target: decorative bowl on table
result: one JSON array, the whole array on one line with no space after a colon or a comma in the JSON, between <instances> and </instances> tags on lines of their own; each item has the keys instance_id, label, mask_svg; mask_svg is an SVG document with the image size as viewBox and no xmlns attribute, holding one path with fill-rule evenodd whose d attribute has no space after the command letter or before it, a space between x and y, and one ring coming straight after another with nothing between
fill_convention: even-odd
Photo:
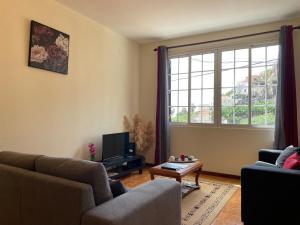
<instances>
[{"instance_id":1,"label":"decorative bowl on table","mask_svg":"<svg viewBox=\"0 0 300 225\"><path fill-rule=\"evenodd\" d=\"M175 163L190 163L195 162L199 159L194 158L194 156L185 156L183 161L182 158L183 157L178 157L170 156L168 162Z\"/></svg>"}]
</instances>

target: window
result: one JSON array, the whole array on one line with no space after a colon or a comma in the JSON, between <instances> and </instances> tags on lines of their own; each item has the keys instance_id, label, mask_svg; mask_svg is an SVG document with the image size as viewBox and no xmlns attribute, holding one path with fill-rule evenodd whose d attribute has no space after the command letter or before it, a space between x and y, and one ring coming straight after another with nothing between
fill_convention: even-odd
<instances>
[{"instance_id":1,"label":"window","mask_svg":"<svg viewBox=\"0 0 300 225\"><path fill-rule=\"evenodd\" d=\"M192 54L181 57L176 57L170 58L171 71L170 76L170 121L174 123L209 124L220 124L266 126L273 126L275 119L275 112L277 81L278 53L279 45L268 45L224 50L220 49L214 51L198 54Z\"/></svg>"},{"instance_id":2,"label":"window","mask_svg":"<svg viewBox=\"0 0 300 225\"><path fill-rule=\"evenodd\" d=\"M252 74L251 78L252 96L251 103L252 107L251 112L251 123L258 125L264 124L265 125L273 125L275 120L275 109L276 101L277 81L278 59L278 54L279 46L269 46L267 47L253 48L251 51L252 59L251 66Z\"/></svg>"},{"instance_id":3,"label":"window","mask_svg":"<svg viewBox=\"0 0 300 225\"><path fill-rule=\"evenodd\" d=\"M187 123L188 121L188 106L189 106L188 102L189 78L188 76L189 72L189 58L187 57L181 57L183 58L179 58L171 59L171 95L170 93L171 99L171 120L172 122L176 122Z\"/></svg>"},{"instance_id":4,"label":"window","mask_svg":"<svg viewBox=\"0 0 300 225\"><path fill-rule=\"evenodd\" d=\"M222 102L221 100L222 110L222 124L248 124L249 116L249 90L248 86L249 82L249 49L238 49L240 50L224 51L222 53L222 70L221 77L222 77L221 88Z\"/></svg>"},{"instance_id":5,"label":"window","mask_svg":"<svg viewBox=\"0 0 300 225\"><path fill-rule=\"evenodd\" d=\"M191 83L190 94L191 98L190 107L190 121L193 123L214 123L214 62L214 52L209 54L197 55L191 56Z\"/></svg>"}]
</instances>

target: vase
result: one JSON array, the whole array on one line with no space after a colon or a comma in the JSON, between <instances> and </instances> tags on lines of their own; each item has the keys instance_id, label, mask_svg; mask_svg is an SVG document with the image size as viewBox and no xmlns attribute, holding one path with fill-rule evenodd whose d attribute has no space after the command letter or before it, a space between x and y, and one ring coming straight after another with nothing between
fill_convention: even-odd
<instances>
[{"instance_id":1,"label":"vase","mask_svg":"<svg viewBox=\"0 0 300 225\"><path fill-rule=\"evenodd\" d=\"M91 161L95 161L95 155L90 155L90 159Z\"/></svg>"}]
</instances>

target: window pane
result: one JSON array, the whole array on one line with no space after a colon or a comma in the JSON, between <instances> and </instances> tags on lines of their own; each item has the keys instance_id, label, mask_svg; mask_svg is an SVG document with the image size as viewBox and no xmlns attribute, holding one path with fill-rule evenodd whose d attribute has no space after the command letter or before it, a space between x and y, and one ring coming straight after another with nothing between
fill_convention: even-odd
<instances>
[{"instance_id":1,"label":"window pane","mask_svg":"<svg viewBox=\"0 0 300 225\"><path fill-rule=\"evenodd\" d=\"M194 107L194 108L191 112L191 122L194 123L213 123L214 121L214 111L213 107Z\"/></svg>"},{"instance_id":2,"label":"window pane","mask_svg":"<svg viewBox=\"0 0 300 225\"><path fill-rule=\"evenodd\" d=\"M222 106L233 106L234 104L234 89L232 88L222 88Z\"/></svg>"},{"instance_id":3,"label":"window pane","mask_svg":"<svg viewBox=\"0 0 300 225\"><path fill-rule=\"evenodd\" d=\"M278 64L277 63L278 58L279 54L278 56L279 52L279 46L277 45L273 46L268 46L267 49L267 61L268 65Z\"/></svg>"},{"instance_id":4,"label":"window pane","mask_svg":"<svg viewBox=\"0 0 300 225\"><path fill-rule=\"evenodd\" d=\"M202 104L202 100L201 96L202 96L201 90L191 90L191 106L201 106Z\"/></svg>"},{"instance_id":5,"label":"window pane","mask_svg":"<svg viewBox=\"0 0 300 225\"><path fill-rule=\"evenodd\" d=\"M249 109L248 105L239 105L234 107L234 124L248 124L249 122Z\"/></svg>"},{"instance_id":6,"label":"window pane","mask_svg":"<svg viewBox=\"0 0 300 225\"><path fill-rule=\"evenodd\" d=\"M214 53L209 53L211 54L204 54L203 57L203 71L210 71L214 70Z\"/></svg>"},{"instance_id":7,"label":"window pane","mask_svg":"<svg viewBox=\"0 0 300 225\"><path fill-rule=\"evenodd\" d=\"M267 104L275 105L276 103L276 98L277 86L267 86L266 90L267 90L266 96L267 100Z\"/></svg>"},{"instance_id":8,"label":"window pane","mask_svg":"<svg viewBox=\"0 0 300 225\"><path fill-rule=\"evenodd\" d=\"M239 49L241 50L236 50L235 53L235 67L237 68L248 67L249 49Z\"/></svg>"},{"instance_id":9,"label":"window pane","mask_svg":"<svg viewBox=\"0 0 300 225\"><path fill-rule=\"evenodd\" d=\"M178 91L171 91L171 106L178 106Z\"/></svg>"},{"instance_id":10,"label":"window pane","mask_svg":"<svg viewBox=\"0 0 300 225\"><path fill-rule=\"evenodd\" d=\"M235 105L247 105L249 104L248 87L243 87L239 86L241 87L236 87L235 90L235 95L234 97L235 101Z\"/></svg>"},{"instance_id":11,"label":"window pane","mask_svg":"<svg viewBox=\"0 0 300 225\"><path fill-rule=\"evenodd\" d=\"M242 69L236 69L235 72L235 86L247 87L248 85L248 75L249 71L248 68L244 68Z\"/></svg>"},{"instance_id":12,"label":"window pane","mask_svg":"<svg viewBox=\"0 0 300 225\"><path fill-rule=\"evenodd\" d=\"M178 112L177 116L178 118L178 122L183 123L187 123L188 121L188 108L186 107L178 107Z\"/></svg>"},{"instance_id":13,"label":"window pane","mask_svg":"<svg viewBox=\"0 0 300 225\"><path fill-rule=\"evenodd\" d=\"M203 88L214 88L214 74L212 71L212 73L205 75L203 75Z\"/></svg>"},{"instance_id":14,"label":"window pane","mask_svg":"<svg viewBox=\"0 0 300 225\"><path fill-rule=\"evenodd\" d=\"M171 107L170 112L170 121L173 122L177 122L177 116L178 108L176 107Z\"/></svg>"},{"instance_id":15,"label":"window pane","mask_svg":"<svg viewBox=\"0 0 300 225\"><path fill-rule=\"evenodd\" d=\"M251 52L252 56L251 54L252 60L252 67L263 66L265 66L266 58L266 48L264 47L261 47L257 48L253 48Z\"/></svg>"},{"instance_id":16,"label":"window pane","mask_svg":"<svg viewBox=\"0 0 300 225\"><path fill-rule=\"evenodd\" d=\"M187 57L182 57L184 58L179 58L179 73L188 73L188 69L189 65L188 60L190 59Z\"/></svg>"},{"instance_id":17,"label":"window pane","mask_svg":"<svg viewBox=\"0 0 300 225\"><path fill-rule=\"evenodd\" d=\"M171 90L178 90L178 75L171 75Z\"/></svg>"},{"instance_id":18,"label":"window pane","mask_svg":"<svg viewBox=\"0 0 300 225\"><path fill-rule=\"evenodd\" d=\"M191 109L191 122L194 123L201 123L201 107L196 107L192 106Z\"/></svg>"},{"instance_id":19,"label":"window pane","mask_svg":"<svg viewBox=\"0 0 300 225\"><path fill-rule=\"evenodd\" d=\"M224 51L226 52L222 52L222 69L227 69L232 68L230 69L234 68L234 51Z\"/></svg>"},{"instance_id":20,"label":"window pane","mask_svg":"<svg viewBox=\"0 0 300 225\"><path fill-rule=\"evenodd\" d=\"M214 121L214 111L213 107L202 107L201 113L202 115L202 123L213 123Z\"/></svg>"},{"instance_id":21,"label":"window pane","mask_svg":"<svg viewBox=\"0 0 300 225\"><path fill-rule=\"evenodd\" d=\"M234 107L222 107L222 124L233 124L233 117L234 111Z\"/></svg>"},{"instance_id":22,"label":"window pane","mask_svg":"<svg viewBox=\"0 0 300 225\"><path fill-rule=\"evenodd\" d=\"M277 64L273 66L268 66L267 69L266 73L267 77L266 76L267 81L267 85L277 85L278 77L278 73L277 75L278 70L277 68Z\"/></svg>"},{"instance_id":23,"label":"window pane","mask_svg":"<svg viewBox=\"0 0 300 225\"><path fill-rule=\"evenodd\" d=\"M265 122L266 117L265 116L265 107L264 105L258 106L259 105L254 105L252 106L252 110L251 123L254 125L263 125L267 124Z\"/></svg>"},{"instance_id":24,"label":"window pane","mask_svg":"<svg viewBox=\"0 0 300 225\"><path fill-rule=\"evenodd\" d=\"M194 55L196 56L192 56L191 69L192 72L198 72L202 71L202 55Z\"/></svg>"},{"instance_id":25,"label":"window pane","mask_svg":"<svg viewBox=\"0 0 300 225\"><path fill-rule=\"evenodd\" d=\"M263 86L265 85L265 81L266 77L265 76L266 72L266 68L264 67L255 67L257 68L252 68L252 85L259 86Z\"/></svg>"},{"instance_id":26,"label":"window pane","mask_svg":"<svg viewBox=\"0 0 300 225\"><path fill-rule=\"evenodd\" d=\"M178 58L173 59L169 60L171 61L171 74L178 74Z\"/></svg>"},{"instance_id":27,"label":"window pane","mask_svg":"<svg viewBox=\"0 0 300 225\"><path fill-rule=\"evenodd\" d=\"M202 87L202 78L201 74L203 73L192 73L191 78L191 88L194 89L201 89Z\"/></svg>"},{"instance_id":28,"label":"window pane","mask_svg":"<svg viewBox=\"0 0 300 225\"><path fill-rule=\"evenodd\" d=\"M214 104L214 90L212 89L203 89L203 93L202 91L203 97L203 101L202 105L205 106L213 106Z\"/></svg>"},{"instance_id":29,"label":"window pane","mask_svg":"<svg viewBox=\"0 0 300 225\"><path fill-rule=\"evenodd\" d=\"M268 105L267 108L267 124L270 125L275 125L275 104L273 105Z\"/></svg>"},{"instance_id":30,"label":"window pane","mask_svg":"<svg viewBox=\"0 0 300 225\"><path fill-rule=\"evenodd\" d=\"M230 70L228 70L222 71L222 87L234 87L234 70L232 69Z\"/></svg>"},{"instance_id":31,"label":"window pane","mask_svg":"<svg viewBox=\"0 0 300 225\"><path fill-rule=\"evenodd\" d=\"M179 106L188 106L188 91L179 91Z\"/></svg>"},{"instance_id":32,"label":"window pane","mask_svg":"<svg viewBox=\"0 0 300 225\"><path fill-rule=\"evenodd\" d=\"M180 74L179 77L179 89L182 90L187 90L188 88L188 74Z\"/></svg>"},{"instance_id":33,"label":"window pane","mask_svg":"<svg viewBox=\"0 0 300 225\"><path fill-rule=\"evenodd\" d=\"M265 97L266 99L265 92L265 87L254 87L256 88L252 88L252 104L257 105L265 105Z\"/></svg>"}]
</instances>

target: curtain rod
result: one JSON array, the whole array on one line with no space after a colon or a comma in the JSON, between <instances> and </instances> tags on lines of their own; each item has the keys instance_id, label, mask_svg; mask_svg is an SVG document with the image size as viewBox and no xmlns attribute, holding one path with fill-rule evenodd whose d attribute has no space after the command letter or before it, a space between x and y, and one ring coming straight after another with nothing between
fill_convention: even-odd
<instances>
[{"instance_id":1,"label":"curtain rod","mask_svg":"<svg viewBox=\"0 0 300 225\"><path fill-rule=\"evenodd\" d=\"M212 43L225 41L248 37L260 35L274 33L281 31L279 30L272 30L270 31L262 32L250 34L237 36L225 38L219 39L208 41L194 43L179 45L167 47L167 49L171 49L176 48L185 47L197 45L207 44ZM300 26L295 26L297 27L293 27L293 29L300 29ZM157 51L157 48L156 48L152 51Z\"/></svg>"}]
</instances>

